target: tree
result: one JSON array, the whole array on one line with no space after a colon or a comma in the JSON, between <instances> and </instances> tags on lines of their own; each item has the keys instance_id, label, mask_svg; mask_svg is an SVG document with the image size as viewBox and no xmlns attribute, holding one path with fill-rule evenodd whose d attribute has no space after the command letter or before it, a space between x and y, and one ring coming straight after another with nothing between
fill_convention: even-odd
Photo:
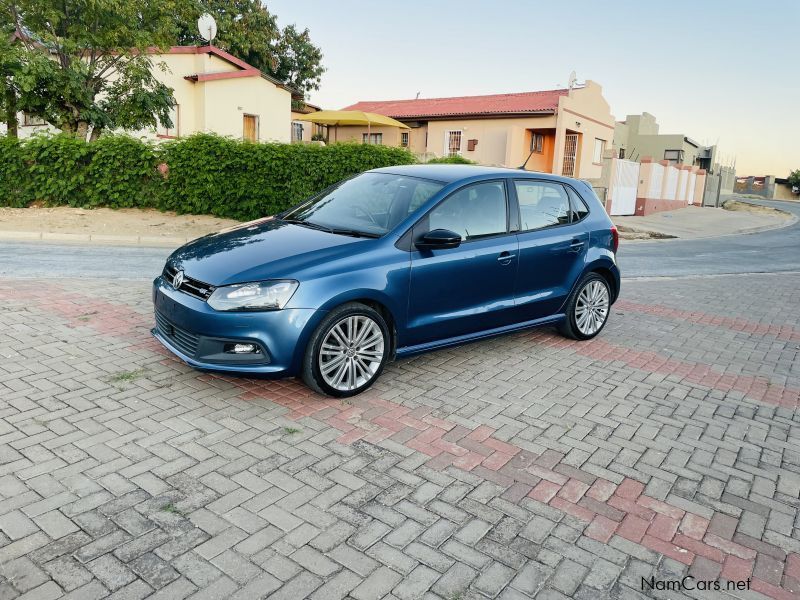
<instances>
[{"instance_id":1,"label":"tree","mask_svg":"<svg viewBox=\"0 0 800 600\"><path fill-rule=\"evenodd\" d=\"M213 42L218 47L240 58L269 75L289 85L305 95L308 91L319 89L320 79L325 70L321 63L323 56L320 48L312 43L308 28L299 32L295 25L290 25L281 30L276 19L259 0L202 0L197 14L193 14L181 24L181 43L189 45L205 43L199 35L195 24L200 12L208 12L217 20L218 32Z\"/></svg>"},{"instance_id":2,"label":"tree","mask_svg":"<svg viewBox=\"0 0 800 600\"><path fill-rule=\"evenodd\" d=\"M788 182L791 187L800 187L800 169L791 172L788 178Z\"/></svg>"},{"instance_id":3,"label":"tree","mask_svg":"<svg viewBox=\"0 0 800 600\"><path fill-rule=\"evenodd\" d=\"M171 89L158 81L153 74L153 64L148 54L149 48L167 48L177 42L179 17L193 8L189 0L59 0L0 0L0 14L5 21L6 16L20 34L17 41L20 64L13 76L17 97L17 109L39 117L63 131L95 140L106 129L155 127L160 122L171 127L169 113L174 101Z\"/></svg>"},{"instance_id":4,"label":"tree","mask_svg":"<svg viewBox=\"0 0 800 600\"><path fill-rule=\"evenodd\" d=\"M15 77L21 68L21 64L13 28L0 26L0 122L5 122L7 126L7 135L16 138L18 134L18 91L15 81Z\"/></svg>"}]
</instances>

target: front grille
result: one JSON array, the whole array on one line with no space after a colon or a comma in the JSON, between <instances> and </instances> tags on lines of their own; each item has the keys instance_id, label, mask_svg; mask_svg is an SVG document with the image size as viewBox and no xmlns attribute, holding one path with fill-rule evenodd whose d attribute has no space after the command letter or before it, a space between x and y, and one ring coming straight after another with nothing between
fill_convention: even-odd
<instances>
[{"instance_id":1,"label":"front grille","mask_svg":"<svg viewBox=\"0 0 800 600\"><path fill-rule=\"evenodd\" d=\"M195 297L206 301L214 291L215 287L190 277L184 274L184 279L180 286L176 289ZM172 264L167 263L164 268L162 275L171 286L177 270Z\"/></svg>"},{"instance_id":2,"label":"front grille","mask_svg":"<svg viewBox=\"0 0 800 600\"><path fill-rule=\"evenodd\" d=\"M182 352L190 357L194 357L196 353L199 341L199 336L191 332L176 325L161 313L156 310L155 315L156 323L158 331L172 343L177 348Z\"/></svg>"}]
</instances>

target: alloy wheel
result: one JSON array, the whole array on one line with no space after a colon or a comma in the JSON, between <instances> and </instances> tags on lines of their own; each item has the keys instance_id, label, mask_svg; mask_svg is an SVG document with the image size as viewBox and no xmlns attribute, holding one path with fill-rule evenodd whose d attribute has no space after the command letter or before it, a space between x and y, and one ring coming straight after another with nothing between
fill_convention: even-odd
<instances>
[{"instance_id":1,"label":"alloy wheel","mask_svg":"<svg viewBox=\"0 0 800 600\"><path fill-rule=\"evenodd\" d=\"M384 335L378 323L366 316L354 315L343 318L330 328L322 342L318 358L320 372L326 384L338 391L344 392L352 391L365 385L374 377L381 365L384 354Z\"/></svg>"},{"instance_id":2,"label":"alloy wheel","mask_svg":"<svg viewBox=\"0 0 800 600\"><path fill-rule=\"evenodd\" d=\"M609 293L607 288L602 282L595 279L587 283L581 291L575 305L575 321L578 329L583 335L590 336L598 332L605 322L609 311Z\"/></svg>"}]
</instances>

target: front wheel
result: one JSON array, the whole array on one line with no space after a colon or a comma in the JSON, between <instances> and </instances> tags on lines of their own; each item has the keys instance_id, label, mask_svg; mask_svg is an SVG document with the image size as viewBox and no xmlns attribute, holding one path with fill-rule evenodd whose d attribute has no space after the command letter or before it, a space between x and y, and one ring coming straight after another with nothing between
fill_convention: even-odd
<instances>
[{"instance_id":1,"label":"front wheel","mask_svg":"<svg viewBox=\"0 0 800 600\"><path fill-rule=\"evenodd\" d=\"M610 295L609 286L605 278L596 273L590 273L582 279L567 302L566 317L559 326L559 331L568 338L579 340L588 340L598 335L607 322L610 310Z\"/></svg>"},{"instance_id":2,"label":"front wheel","mask_svg":"<svg viewBox=\"0 0 800 600\"><path fill-rule=\"evenodd\" d=\"M388 357L390 347L388 327L380 313L365 305L358 303L348 303L333 310L316 329L309 342L304 359L302 377L305 383L316 392L336 397L347 397L355 395L369 388L381 373Z\"/></svg>"}]
</instances>

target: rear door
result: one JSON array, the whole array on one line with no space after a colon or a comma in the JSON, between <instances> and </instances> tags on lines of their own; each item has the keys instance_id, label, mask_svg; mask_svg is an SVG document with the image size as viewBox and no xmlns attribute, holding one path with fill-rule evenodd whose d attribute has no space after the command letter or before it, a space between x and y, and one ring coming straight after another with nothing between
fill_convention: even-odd
<instances>
[{"instance_id":1,"label":"rear door","mask_svg":"<svg viewBox=\"0 0 800 600\"><path fill-rule=\"evenodd\" d=\"M582 222L580 214L572 209L570 196L575 194L571 187L556 182L532 179L518 179L513 181L512 192L520 212L519 251L519 266L516 284L516 311L519 322L545 317L557 312L566 299L576 279L582 271L590 235Z\"/></svg>"},{"instance_id":2,"label":"rear door","mask_svg":"<svg viewBox=\"0 0 800 600\"><path fill-rule=\"evenodd\" d=\"M505 180L494 180L476 183L460 189L447 197L418 222L413 231L413 240L417 241L426 233L435 229L448 229L461 235L463 241L459 247L450 249L424 250L412 248L407 337L403 344L410 346L482 331L512 323L514 316L514 299L517 265L518 243L514 233L509 233L509 209Z\"/></svg>"}]
</instances>

